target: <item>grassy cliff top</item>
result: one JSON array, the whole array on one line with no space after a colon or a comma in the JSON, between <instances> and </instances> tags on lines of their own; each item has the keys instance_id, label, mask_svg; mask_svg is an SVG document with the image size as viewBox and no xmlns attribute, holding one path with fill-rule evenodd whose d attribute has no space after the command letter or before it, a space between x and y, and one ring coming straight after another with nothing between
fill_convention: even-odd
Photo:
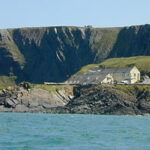
<instances>
[{"instance_id":1,"label":"grassy cliff top","mask_svg":"<svg viewBox=\"0 0 150 150\"><path fill-rule=\"evenodd\" d=\"M82 74L86 72L91 69L93 69L97 67L101 67L103 66L107 68L113 68L126 67L135 66L142 72L140 73L145 73L149 75L150 75L150 56L138 56L134 57L130 57L114 58L108 59L103 62L99 64L93 64L87 65L81 68L81 70L76 74Z\"/></svg>"},{"instance_id":2,"label":"grassy cliff top","mask_svg":"<svg viewBox=\"0 0 150 150\"><path fill-rule=\"evenodd\" d=\"M15 76L7 77L9 76L0 76L0 90L7 88L9 86L13 86L17 84L15 82L16 78Z\"/></svg>"}]
</instances>

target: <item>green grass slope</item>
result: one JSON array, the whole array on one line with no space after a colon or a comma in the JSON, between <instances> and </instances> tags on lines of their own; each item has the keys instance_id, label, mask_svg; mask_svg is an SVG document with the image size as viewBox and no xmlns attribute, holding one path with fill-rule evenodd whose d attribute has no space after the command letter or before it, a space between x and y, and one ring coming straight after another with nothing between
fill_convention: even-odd
<instances>
[{"instance_id":1,"label":"green grass slope","mask_svg":"<svg viewBox=\"0 0 150 150\"><path fill-rule=\"evenodd\" d=\"M82 74L86 72L90 69L93 69L97 67L115 68L124 67L136 66L140 71L142 74L146 74L150 75L150 56L138 56L134 57L130 57L124 58L126 57L118 58L114 58L108 59L103 62L99 64L92 64L82 67L80 71L76 74Z\"/></svg>"},{"instance_id":2,"label":"green grass slope","mask_svg":"<svg viewBox=\"0 0 150 150\"><path fill-rule=\"evenodd\" d=\"M150 56L136 56L136 57L120 58L115 58L109 59L105 61L102 63L101 64L101 65L109 68L112 67L124 67L135 66L142 72L140 73L145 73L150 75Z\"/></svg>"},{"instance_id":3,"label":"green grass slope","mask_svg":"<svg viewBox=\"0 0 150 150\"><path fill-rule=\"evenodd\" d=\"M0 90L7 88L9 86L15 86L16 85L15 81L16 77L14 76L9 77L7 76L0 76Z\"/></svg>"}]
</instances>

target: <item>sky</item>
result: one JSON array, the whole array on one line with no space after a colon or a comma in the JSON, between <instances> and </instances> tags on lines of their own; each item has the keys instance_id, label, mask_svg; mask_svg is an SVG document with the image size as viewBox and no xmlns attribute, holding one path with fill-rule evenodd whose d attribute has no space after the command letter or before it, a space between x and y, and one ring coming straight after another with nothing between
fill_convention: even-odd
<instances>
[{"instance_id":1,"label":"sky","mask_svg":"<svg viewBox=\"0 0 150 150\"><path fill-rule=\"evenodd\" d=\"M146 24L150 24L150 0L0 0L0 29L7 28L33 27L54 26L80 26L91 25L94 27L113 27L126 26Z\"/></svg>"}]
</instances>

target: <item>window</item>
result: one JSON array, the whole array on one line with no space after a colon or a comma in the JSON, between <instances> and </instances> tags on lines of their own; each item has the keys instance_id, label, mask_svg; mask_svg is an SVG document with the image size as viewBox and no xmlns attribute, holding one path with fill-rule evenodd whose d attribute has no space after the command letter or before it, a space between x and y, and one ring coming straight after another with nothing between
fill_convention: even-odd
<instances>
[{"instance_id":1,"label":"window","mask_svg":"<svg viewBox=\"0 0 150 150\"><path fill-rule=\"evenodd\" d=\"M134 73L134 77L136 77L136 73Z\"/></svg>"},{"instance_id":2,"label":"window","mask_svg":"<svg viewBox=\"0 0 150 150\"><path fill-rule=\"evenodd\" d=\"M122 73L122 77L125 77L125 73Z\"/></svg>"},{"instance_id":3,"label":"window","mask_svg":"<svg viewBox=\"0 0 150 150\"><path fill-rule=\"evenodd\" d=\"M138 75L138 80L140 80L140 73L136 74Z\"/></svg>"}]
</instances>

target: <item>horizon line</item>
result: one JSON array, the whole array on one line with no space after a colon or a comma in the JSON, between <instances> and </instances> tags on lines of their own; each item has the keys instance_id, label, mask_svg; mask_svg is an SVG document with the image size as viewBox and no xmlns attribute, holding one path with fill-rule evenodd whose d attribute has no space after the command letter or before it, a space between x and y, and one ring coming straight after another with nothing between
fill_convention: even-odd
<instances>
[{"instance_id":1,"label":"horizon line","mask_svg":"<svg viewBox=\"0 0 150 150\"><path fill-rule=\"evenodd\" d=\"M147 24L139 24L129 25L115 26L106 27L108 26L103 27L90 25L79 26L77 25L59 25L45 26L29 26L15 27L1 28L0 29L1 30L18 29L33 28L48 28L53 27L51 28L57 27L55 28L60 27L70 27L83 28L87 27L96 28L103 28L101 29L106 28L122 28L126 27L139 26L150 25L150 24L146 23Z\"/></svg>"}]
</instances>

